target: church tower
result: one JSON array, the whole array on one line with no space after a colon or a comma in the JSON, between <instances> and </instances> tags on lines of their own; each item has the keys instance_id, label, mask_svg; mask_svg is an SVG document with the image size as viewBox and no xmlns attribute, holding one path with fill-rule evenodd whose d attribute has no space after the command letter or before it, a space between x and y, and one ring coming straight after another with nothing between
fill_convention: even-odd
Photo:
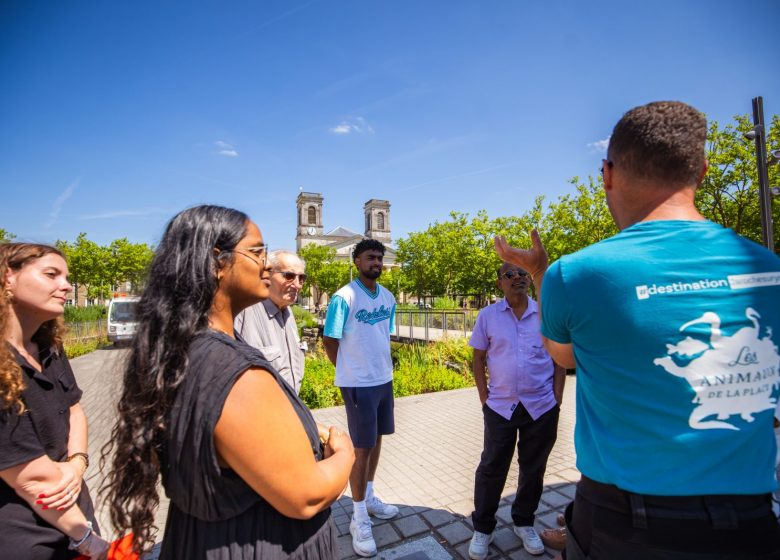
<instances>
[{"instance_id":1,"label":"church tower","mask_svg":"<svg viewBox=\"0 0 780 560\"><path fill-rule=\"evenodd\" d=\"M305 245L315 242L321 244L321 238L323 234L322 215L323 197L320 193L300 192L296 200L297 212L296 250L300 250Z\"/></svg>"},{"instance_id":2,"label":"church tower","mask_svg":"<svg viewBox=\"0 0 780 560\"><path fill-rule=\"evenodd\" d=\"M389 216L390 204L388 200L371 199L364 204L365 227L365 231L364 235L369 238L376 239L386 245L391 244L390 225Z\"/></svg>"}]
</instances>

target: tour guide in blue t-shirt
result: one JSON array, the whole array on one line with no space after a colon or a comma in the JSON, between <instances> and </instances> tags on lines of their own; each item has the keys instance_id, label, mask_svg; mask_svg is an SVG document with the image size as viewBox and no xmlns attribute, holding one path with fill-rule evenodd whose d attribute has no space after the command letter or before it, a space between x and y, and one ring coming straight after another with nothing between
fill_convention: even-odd
<instances>
[{"instance_id":1,"label":"tour guide in blue t-shirt","mask_svg":"<svg viewBox=\"0 0 780 560\"><path fill-rule=\"evenodd\" d=\"M694 206L694 195L709 167L703 151L707 130L704 115L680 102L656 102L630 110L614 127L603 169L603 183L609 209L621 233L547 265L547 256L537 231L531 231L532 249L511 248L502 237L495 238L498 256L529 271L541 298L543 342L556 362L577 370L575 447L581 478L574 503L567 510L567 558L637 559L780 558L780 529L770 507L770 494L775 487L773 414L780 387L780 259L762 247L704 218Z\"/></svg>"}]
</instances>

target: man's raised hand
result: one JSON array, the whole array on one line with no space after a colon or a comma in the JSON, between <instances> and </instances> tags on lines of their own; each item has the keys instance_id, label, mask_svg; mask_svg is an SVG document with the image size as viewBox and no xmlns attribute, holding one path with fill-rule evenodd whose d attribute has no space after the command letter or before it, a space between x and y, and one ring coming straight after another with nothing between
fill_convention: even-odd
<instances>
[{"instance_id":1,"label":"man's raised hand","mask_svg":"<svg viewBox=\"0 0 780 560\"><path fill-rule=\"evenodd\" d=\"M548 265L548 256L536 229L532 229L530 233L532 244L531 250L521 249L509 246L504 236L495 236L494 243L497 253L502 260L520 267L529 273L533 279L541 278L546 270Z\"/></svg>"}]
</instances>

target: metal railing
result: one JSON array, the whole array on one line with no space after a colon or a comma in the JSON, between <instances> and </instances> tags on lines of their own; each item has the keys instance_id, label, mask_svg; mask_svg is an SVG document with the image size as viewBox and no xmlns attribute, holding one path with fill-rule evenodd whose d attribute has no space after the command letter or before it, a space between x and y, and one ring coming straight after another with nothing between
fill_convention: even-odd
<instances>
[{"instance_id":1,"label":"metal railing","mask_svg":"<svg viewBox=\"0 0 780 560\"><path fill-rule=\"evenodd\" d=\"M477 314L477 310L415 310L397 309L395 318L396 324L396 333L393 335L395 339L432 341L446 338L467 337L473 329Z\"/></svg>"},{"instance_id":2,"label":"metal railing","mask_svg":"<svg viewBox=\"0 0 780 560\"><path fill-rule=\"evenodd\" d=\"M83 342L97 338L107 338L107 330L106 319L101 320L73 323L66 323L66 331L62 341L66 344L71 344L79 342Z\"/></svg>"}]
</instances>

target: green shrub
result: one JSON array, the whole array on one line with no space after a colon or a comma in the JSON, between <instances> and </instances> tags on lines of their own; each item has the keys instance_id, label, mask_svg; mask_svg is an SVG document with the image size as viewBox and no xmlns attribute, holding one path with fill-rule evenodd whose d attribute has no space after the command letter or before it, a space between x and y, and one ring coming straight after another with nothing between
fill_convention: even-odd
<instances>
[{"instance_id":1,"label":"green shrub","mask_svg":"<svg viewBox=\"0 0 780 560\"><path fill-rule=\"evenodd\" d=\"M391 354L394 366L394 396L399 397L468 387L474 384L470 367L472 351L464 337L427 344L411 344L391 343ZM339 389L333 385L335 376L335 368L326 357L320 343L306 356L305 371L300 393L301 398L312 409L344 404Z\"/></svg>"},{"instance_id":2,"label":"green shrub","mask_svg":"<svg viewBox=\"0 0 780 560\"><path fill-rule=\"evenodd\" d=\"M75 341L68 343L67 341L64 345L65 354L70 359L93 352L99 348L111 345L107 338L95 338L84 341Z\"/></svg>"},{"instance_id":3,"label":"green shrub","mask_svg":"<svg viewBox=\"0 0 780 560\"><path fill-rule=\"evenodd\" d=\"M305 362L305 373L301 384L300 395L301 399L312 409L336 406L343 404L340 390L334 385L335 375L335 368L323 354L315 352L313 356L307 356Z\"/></svg>"},{"instance_id":4,"label":"green shrub","mask_svg":"<svg viewBox=\"0 0 780 560\"><path fill-rule=\"evenodd\" d=\"M451 309L459 309L460 307L455 300L446 296L436 297L434 301L433 308L438 310Z\"/></svg>"},{"instance_id":5,"label":"green shrub","mask_svg":"<svg viewBox=\"0 0 780 560\"><path fill-rule=\"evenodd\" d=\"M310 328L318 326L317 318L310 312L302 307L294 304L291 308L294 317L296 321L296 324L299 329L304 328Z\"/></svg>"},{"instance_id":6,"label":"green shrub","mask_svg":"<svg viewBox=\"0 0 780 560\"><path fill-rule=\"evenodd\" d=\"M88 322L106 319L106 307L102 305L92 305L81 307L73 306L65 306L64 319L66 323Z\"/></svg>"}]
</instances>

